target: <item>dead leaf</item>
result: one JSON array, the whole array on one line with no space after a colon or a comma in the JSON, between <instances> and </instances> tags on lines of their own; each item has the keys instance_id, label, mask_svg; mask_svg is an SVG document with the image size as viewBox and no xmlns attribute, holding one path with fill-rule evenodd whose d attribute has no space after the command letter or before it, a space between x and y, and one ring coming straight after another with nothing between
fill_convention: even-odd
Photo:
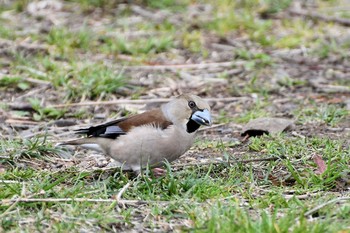
<instances>
[{"instance_id":1,"label":"dead leaf","mask_svg":"<svg viewBox=\"0 0 350 233\"><path fill-rule=\"evenodd\" d=\"M1 164L0 165L0 174L2 174L6 172L6 171L5 167Z\"/></svg>"},{"instance_id":2,"label":"dead leaf","mask_svg":"<svg viewBox=\"0 0 350 233\"><path fill-rule=\"evenodd\" d=\"M346 106L346 110L350 111L350 98L346 100L344 101L346 102L344 102Z\"/></svg>"},{"instance_id":3,"label":"dead leaf","mask_svg":"<svg viewBox=\"0 0 350 233\"><path fill-rule=\"evenodd\" d=\"M251 136L258 136L264 134L275 134L280 133L284 131L289 128L291 128L294 122L293 120L280 118L276 118L262 117L264 118L259 118L251 120L243 127L241 135L244 136L248 135Z\"/></svg>"},{"instance_id":4,"label":"dead leaf","mask_svg":"<svg viewBox=\"0 0 350 233\"><path fill-rule=\"evenodd\" d=\"M317 166L317 171L316 169L315 174L318 174L319 175L324 173L327 167L325 162L322 158L322 157L316 154L313 157L313 161L315 162Z\"/></svg>"},{"instance_id":5,"label":"dead leaf","mask_svg":"<svg viewBox=\"0 0 350 233\"><path fill-rule=\"evenodd\" d=\"M349 169L347 169L341 173L341 176L336 179L335 182L335 190L339 191L343 191L348 190L350 189L350 166Z\"/></svg>"}]
</instances>

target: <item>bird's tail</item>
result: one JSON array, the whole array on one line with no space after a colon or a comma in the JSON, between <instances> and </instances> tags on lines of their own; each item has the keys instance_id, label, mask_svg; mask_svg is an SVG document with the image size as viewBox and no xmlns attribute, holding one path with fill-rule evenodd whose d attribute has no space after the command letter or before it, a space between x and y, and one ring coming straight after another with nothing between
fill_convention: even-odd
<instances>
[{"instance_id":1,"label":"bird's tail","mask_svg":"<svg viewBox=\"0 0 350 233\"><path fill-rule=\"evenodd\" d=\"M57 146L73 145L77 145L82 147L86 149L91 149L100 152L104 152L105 145L105 141L101 141L100 138L88 137L84 138L82 138L65 141L58 143L54 146L58 147Z\"/></svg>"},{"instance_id":2,"label":"bird's tail","mask_svg":"<svg viewBox=\"0 0 350 233\"><path fill-rule=\"evenodd\" d=\"M88 143L96 143L96 139L91 138L87 137L86 138L82 138L69 140L61 142L57 144L56 145L56 146L69 145L80 145Z\"/></svg>"}]
</instances>

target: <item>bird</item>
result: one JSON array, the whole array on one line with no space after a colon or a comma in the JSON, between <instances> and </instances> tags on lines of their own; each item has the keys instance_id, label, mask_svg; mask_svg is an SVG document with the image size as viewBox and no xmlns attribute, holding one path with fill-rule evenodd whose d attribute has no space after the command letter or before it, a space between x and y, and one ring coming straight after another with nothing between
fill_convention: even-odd
<instances>
[{"instance_id":1,"label":"bird","mask_svg":"<svg viewBox=\"0 0 350 233\"><path fill-rule=\"evenodd\" d=\"M158 108L124 118L118 119L102 124L76 130L76 134L85 134L86 137L65 141L57 144L61 146L66 145L74 145L104 153L106 155L114 159L125 170L131 170L137 174L149 166L153 168L155 173L163 174L163 170L164 162L171 162L177 159L187 151L192 146L197 132L200 126L210 126L212 123L210 111L210 107L207 102L197 95L187 94L182 94L172 99Z\"/></svg>"}]
</instances>

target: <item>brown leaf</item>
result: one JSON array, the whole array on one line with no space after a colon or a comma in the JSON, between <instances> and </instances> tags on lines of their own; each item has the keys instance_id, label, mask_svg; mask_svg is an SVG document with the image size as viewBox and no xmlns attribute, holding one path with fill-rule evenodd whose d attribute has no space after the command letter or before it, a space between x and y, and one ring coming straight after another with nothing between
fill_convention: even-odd
<instances>
[{"instance_id":1,"label":"brown leaf","mask_svg":"<svg viewBox=\"0 0 350 233\"><path fill-rule=\"evenodd\" d=\"M325 171L327 167L325 162L322 158L322 157L316 154L313 157L313 161L316 163L317 167L317 171L314 173L319 174L323 174Z\"/></svg>"},{"instance_id":2,"label":"brown leaf","mask_svg":"<svg viewBox=\"0 0 350 233\"><path fill-rule=\"evenodd\" d=\"M2 174L6 172L6 171L5 167L1 164L0 165L0 174Z\"/></svg>"}]
</instances>

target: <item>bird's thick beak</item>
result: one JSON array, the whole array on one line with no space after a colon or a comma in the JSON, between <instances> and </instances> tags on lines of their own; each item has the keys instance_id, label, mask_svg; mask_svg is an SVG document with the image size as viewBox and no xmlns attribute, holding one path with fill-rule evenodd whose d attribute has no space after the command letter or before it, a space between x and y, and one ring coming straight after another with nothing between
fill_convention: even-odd
<instances>
[{"instance_id":1,"label":"bird's thick beak","mask_svg":"<svg viewBox=\"0 0 350 233\"><path fill-rule=\"evenodd\" d=\"M206 109L202 110L199 110L195 112L192 114L191 119L200 125L203 125L210 126L212 122L211 123L211 119L210 112Z\"/></svg>"}]
</instances>

